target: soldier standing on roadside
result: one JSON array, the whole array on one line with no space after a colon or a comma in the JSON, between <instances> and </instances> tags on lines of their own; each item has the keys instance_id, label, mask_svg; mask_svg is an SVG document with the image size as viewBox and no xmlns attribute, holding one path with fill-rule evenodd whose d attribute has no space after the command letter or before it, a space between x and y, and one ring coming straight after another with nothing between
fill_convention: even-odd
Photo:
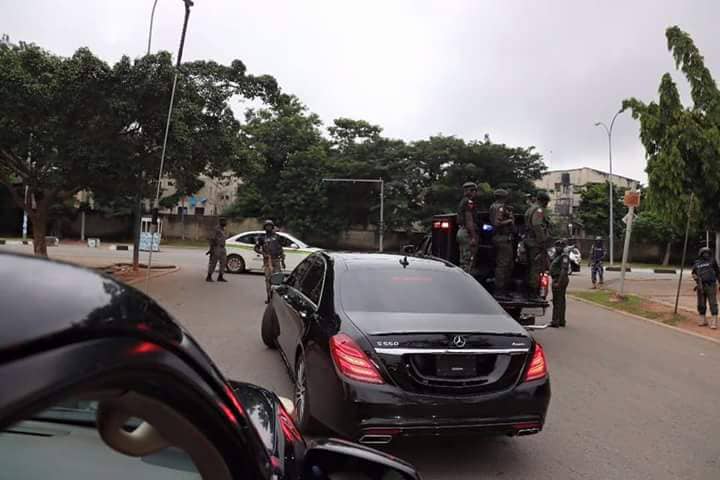
<instances>
[{"instance_id":1,"label":"soldier standing on roadside","mask_svg":"<svg viewBox=\"0 0 720 480\"><path fill-rule=\"evenodd\" d=\"M550 266L550 275L552 279L552 296L553 307L551 327L566 327L565 313L566 309L566 292L569 281L570 260L568 255L564 250L566 246L566 241L558 240L555 244L555 256Z\"/></svg>"},{"instance_id":2,"label":"soldier standing on roadside","mask_svg":"<svg viewBox=\"0 0 720 480\"><path fill-rule=\"evenodd\" d=\"M258 237L254 250L263 256L263 265L265 276L267 298L265 303L269 303L271 291L271 278L274 273L282 272L285 267L285 255L279 237L275 232L275 226L272 220L266 220L263 227L265 234Z\"/></svg>"},{"instance_id":3,"label":"soldier standing on roadside","mask_svg":"<svg viewBox=\"0 0 720 480\"><path fill-rule=\"evenodd\" d=\"M490 222L494 228L493 241L495 249L496 264L495 273L495 294L496 298L504 299L508 298L508 288L514 266L513 235L514 220L512 210L507 204L508 192L502 189L494 191L495 201L491 206L489 212Z\"/></svg>"},{"instance_id":4,"label":"soldier standing on roadside","mask_svg":"<svg viewBox=\"0 0 720 480\"><path fill-rule=\"evenodd\" d=\"M224 278L224 273L226 269L226 249L225 245L226 239L225 227L227 223L226 219L221 217L218 224L209 239L209 249L206 254L210 256L206 281L211 282L213 281L212 276L218 263L220 264L217 280L219 282L228 282Z\"/></svg>"},{"instance_id":5,"label":"soldier standing on roadside","mask_svg":"<svg viewBox=\"0 0 720 480\"><path fill-rule=\"evenodd\" d=\"M550 199L548 193L544 191L539 191L536 197L536 202L525 212L525 223L527 227L527 234L525 239L525 243L527 247L529 270L528 283L529 297L532 299L539 299L539 293L540 275L547 270L549 261L547 250L551 241L550 234L550 224L545 212Z\"/></svg>"},{"instance_id":6,"label":"soldier standing on roadside","mask_svg":"<svg viewBox=\"0 0 720 480\"><path fill-rule=\"evenodd\" d=\"M591 280L593 285L592 289L596 289L598 281L601 286L604 284L604 271L603 262L605 255L605 250L602 237L596 237L595 241L591 249L589 263L591 270Z\"/></svg>"},{"instance_id":7,"label":"soldier standing on roadside","mask_svg":"<svg viewBox=\"0 0 720 480\"><path fill-rule=\"evenodd\" d=\"M477 227L477 205L476 201L477 191L477 185L473 182L466 182L463 186L464 196L459 205L458 210L458 224L459 228L456 237L460 252L460 265L466 272L470 273L479 241L479 231Z\"/></svg>"},{"instance_id":8,"label":"soldier standing on roadside","mask_svg":"<svg viewBox=\"0 0 720 480\"><path fill-rule=\"evenodd\" d=\"M706 314L707 304L709 304L711 312L710 329L716 329L718 322L718 305L717 298L718 280L720 277L720 269L712 254L712 249L705 247L700 249L698 258L693 265L692 276L696 283L695 289L697 294L697 307L699 315L698 326L707 326Z\"/></svg>"}]
</instances>

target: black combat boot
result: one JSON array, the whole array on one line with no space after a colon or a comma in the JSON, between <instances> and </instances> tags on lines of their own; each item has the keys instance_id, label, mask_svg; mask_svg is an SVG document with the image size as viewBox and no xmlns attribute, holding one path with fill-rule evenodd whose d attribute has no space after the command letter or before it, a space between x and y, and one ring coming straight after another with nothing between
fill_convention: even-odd
<instances>
[{"instance_id":1,"label":"black combat boot","mask_svg":"<svg viewBox=\"0 0 720 480\"><path fill-rule=\"evenodd\" d=\"M211 275L207 275L206 280L206 282L213 282L213 280Z\"/></svg>"},{"instance_id":2,"label":"black combat boot","mask_svg":"<svg viewBox=\"0 0 720 480\"><path fill-rule=\"evenodd\" d=\"M223 275L219 275L217 279L218 282L226 282L228 281L224 279Z\"/></svg>"}]
</instances>

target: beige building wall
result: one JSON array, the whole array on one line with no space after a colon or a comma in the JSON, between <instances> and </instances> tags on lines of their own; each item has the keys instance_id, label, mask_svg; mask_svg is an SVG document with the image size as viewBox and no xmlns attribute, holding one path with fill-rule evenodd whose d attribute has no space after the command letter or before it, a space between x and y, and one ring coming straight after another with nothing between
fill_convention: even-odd
<instances>
[{"instance_id":1,"label":"beige building wall","mask_svg":"<svg viewBox=\"0 0 720 480\"><path fill-rule=\"evenodd\" d=\"M606 183L610 177L609 173L587 167L573 169L547 171L543 177L535 182L536 188L546 190L550 194L551 200L549 206L550 210L556 215L563 216L573 215L574 211L580 204L580 192L585 185L596 183ZM639 188L640 181L613 174L612 181L614 186L624 188ZM566 183L562 181L565 175Z\"/></svg>"},{"instance_id":2,"label":"beige building wall","mask_svg":"<svg viewBox=\"0 0 720 480\"><path fill-rule=\"evenodd\" d=\"M238 186L242 184L242 180L231 175L226 175L220 178L212 178L201 174L200 180L204 182L204 186L192 196L183 198L171 209L162 209L160 212L164 214L179 214L184 206L186 215L220 215L229 206L234 202L236 197ZM162 182L163 196L165 197L173 195L176 191L173 179L167 178Z\"/></svg>"}]
</instances>

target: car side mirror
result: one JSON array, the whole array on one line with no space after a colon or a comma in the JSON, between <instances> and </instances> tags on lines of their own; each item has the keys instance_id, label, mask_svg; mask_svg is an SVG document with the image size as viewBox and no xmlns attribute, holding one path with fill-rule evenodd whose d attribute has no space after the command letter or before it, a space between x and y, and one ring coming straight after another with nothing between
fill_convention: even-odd
<instances>
[{"instance_id":1,"label":"car side mirror","mask_svg":"<svg viewBox=\"0 0 720 480\"><path fill-rule=\"evenodd\" d=\"M290 246L290 248L295 249L299 249L300 247L299 245L295 243L291 243Z\"/></svg>"},{"instance_id":2,"label":"car side mirror","mask_svg":"<svg viewBox=\"0 0 720 480\"><path fill-rule=\"evenodd\" d=\"M272 274L270 280L271 285L275 286L279 286L284 284L286 280L287 277L285 273L281 272L277 272L277 273Z\"/></svg>"},{"instance_id":3,"label":"car side mirror","mask_svg":"<svg viewBox=\"0 0 720 480\"><path fill-rule=\"evenodd\" d=\"M312 444L305 454L303 469L303 479L324 480L336 479L399 480L419 480L419 475L413 466L394 457L366 447L341 440L331 439L318 441Z\"/></svg>"},{"instance_id":4,"label":"car side mirror","mask_svg":"<svg viewBox=\"0 0 720 480\"><path fill-rule=\"evenodd\" d=\"M416 250L416 249L415 245L410 244L402 247L402 253L407 254L405 255L414 254Z\"/></svg>"}]
</instances>

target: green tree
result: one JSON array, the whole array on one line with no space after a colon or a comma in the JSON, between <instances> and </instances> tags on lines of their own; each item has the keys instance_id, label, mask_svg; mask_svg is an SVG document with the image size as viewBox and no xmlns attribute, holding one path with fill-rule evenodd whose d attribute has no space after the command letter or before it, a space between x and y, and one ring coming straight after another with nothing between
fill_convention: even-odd
<instances>
[{"instance_id":1,"label":"green tree","mask_svg":"<svg viewBox=\"0 0 720 480\"><path fill-rule=\"evenodd\" d=\"M647 104L634 98L623 101L623 108L631 109L633 117L640 121L640 138L646 150L649 187L650 194L648 199L657 213L674 225L682 224L688 210L682 204L683 198L686 206L690 193L694 193L699 205L699 214L703 223L717 230L720 226L720 211L717 207L720 202L720 92L699 51L688 34L675 25L666 31L667 45L673 56L677 67L682 71L690 85L693 108L687 108L682 105L677 87L669 73L663 74L659 89L659 101Z\"/></svg>"},{"instance_id":2,"label":"green tree","mask_svg":"<svg viewBox=\"0 0 720 480\"><path fill-rule=\"evenodd\" d=\"M607 236L609 228L609 186L607 182L605 183L595 183L586 185L580 192L581 201L576 214L582 225L586 233L593 236ZM628 208L623 205L623 197L626 189L614 187L613 203L614 219L613 225L616 238L621 238L624 233L625 225L622 220L626 213Z\"/></svg>"},{"instance_id":3,"label":"green tree","mask_svg":"<svg viewBox=\"0 0 720 480\"><path fill-rule=\"evenodd\" d=\"M108 100L107 82L112 73L106 64L98 59L88 49L80 49L70 58L58 57L34 45L23 43L13 44L6 38L0 41L0 96L3 100L0 116L0 181L8 187L16 203L25 209L32 223L35 255L47 256L45 237L51 207L66 202L82 189L104 169L98 160L113 156L113 130L111 105ZM28 189L27 203L22 190L25 185Z\"/></svg>"}]
</instances>

